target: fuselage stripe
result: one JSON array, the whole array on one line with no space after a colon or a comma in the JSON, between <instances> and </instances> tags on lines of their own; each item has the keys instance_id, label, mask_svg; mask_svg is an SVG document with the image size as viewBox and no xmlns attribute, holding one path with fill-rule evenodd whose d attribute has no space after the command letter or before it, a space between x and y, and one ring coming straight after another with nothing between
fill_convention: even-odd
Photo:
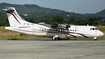
<instances>
[{"instance_id":1,"label":"fuselage stripe","mask_svg":"<svg viewBox=\"0 0 105 59\"><path fill-rule=\"evenodd\" d=\"M77 34L82 36L86 38L88 38L88 37L80 33L69 32L57 32L45 31L39 31L41 30L37 31L29 31L25 30L15 29L16 30L29 32L31 32L35 33L33 32L37 33L35 32L40 33L57 33L66 34L71 36L75 38L78 38L74 35L71 35L73 34ZM69 33L73 33L71 34Z\"/></svg>"},{"instance_id":2,"label":"fuselage stripe","mask_svg":"<svg viewBox=\"0 0 105 59\"><path fill-rule=\"evenodd\" d=\"M69 34L67 34L73 37L78 38L76 36Z\"/></svg>"},{"instance_id":3,"label":"fuselage stripe","mask_svg":"<svg viewBox=\"0 0 105 59\"><path fill-rule=\"evenodd\" d=\"M71 33L72 33L80 35L86 38L88 38L88 37L80 33L68 32Z\"/></svg>"}]
</instances>

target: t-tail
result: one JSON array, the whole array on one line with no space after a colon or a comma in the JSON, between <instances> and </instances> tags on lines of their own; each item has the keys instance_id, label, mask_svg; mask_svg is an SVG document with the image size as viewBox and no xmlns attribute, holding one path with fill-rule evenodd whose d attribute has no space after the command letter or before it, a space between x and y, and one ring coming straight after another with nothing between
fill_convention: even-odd
<instances>
[{"instance_id":1,"label":"t-tail","mask_svg":"<svg viewBox=\"0 0 105 59\"><path fill-rule=\"evenodd\" d=\"M19 15L14 7L5 7L7 8L2 10L6 10L7 16L9 21L10 27L20 26L25 25L30 22L25 21L20 15L19 17Z\"/></svg>"}]
</instances>

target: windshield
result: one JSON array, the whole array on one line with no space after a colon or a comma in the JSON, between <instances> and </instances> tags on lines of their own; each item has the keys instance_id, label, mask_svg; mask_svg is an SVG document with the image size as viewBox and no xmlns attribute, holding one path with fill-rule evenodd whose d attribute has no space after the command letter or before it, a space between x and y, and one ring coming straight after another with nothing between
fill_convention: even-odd
<instances>
[{"instance_id":1,"label":"windshield","mask_svg":"<svg viewBox=\"0 0 105 59\"><path fill-rule=\"evenodd\" d=\"M99 30L96 28L90 28L90 30Z\"/></svg>"}]
</instances>

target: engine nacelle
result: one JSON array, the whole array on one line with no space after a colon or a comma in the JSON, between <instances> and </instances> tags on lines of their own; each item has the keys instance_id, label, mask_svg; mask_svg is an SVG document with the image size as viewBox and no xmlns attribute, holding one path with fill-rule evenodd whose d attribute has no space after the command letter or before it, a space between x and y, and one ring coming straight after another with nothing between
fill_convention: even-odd
<instances>
[{"instance_id":1,"label":"engine nacelle","mask_svg":"<svg viewBox=\"0 0 105 59\"><path fill-rule=\"evenodd\" d=\"M58 24L57 28L60 29L68 29L70 26L71 25L59 24Z\"/></svg>"},{"instance_id":2,"label":"engine nacelle","mask_svg":"<svg viewBox=\"0 0 105 59\"><path fill-rule=\"evenodd\" d=\"M38 24L46 26L53 28L58 29L67 29L71 26L67 24L58 24L46 23L42 22Z\"/></svg>"}]
</instances>

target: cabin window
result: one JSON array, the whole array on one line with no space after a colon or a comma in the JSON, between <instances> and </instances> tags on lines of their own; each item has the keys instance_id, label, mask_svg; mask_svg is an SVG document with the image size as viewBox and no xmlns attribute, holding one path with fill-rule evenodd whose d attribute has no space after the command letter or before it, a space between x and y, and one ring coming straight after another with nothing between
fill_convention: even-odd
<instances>
[{"instance_id":1,"label":"cabin window","mask_svg":"<svg viewBox=\"0 0 105 59\"><path fill-rule=\"evenodd\" d=\"M69 31L73 31L71 28Z\"/></svg>"}]
</instances>

